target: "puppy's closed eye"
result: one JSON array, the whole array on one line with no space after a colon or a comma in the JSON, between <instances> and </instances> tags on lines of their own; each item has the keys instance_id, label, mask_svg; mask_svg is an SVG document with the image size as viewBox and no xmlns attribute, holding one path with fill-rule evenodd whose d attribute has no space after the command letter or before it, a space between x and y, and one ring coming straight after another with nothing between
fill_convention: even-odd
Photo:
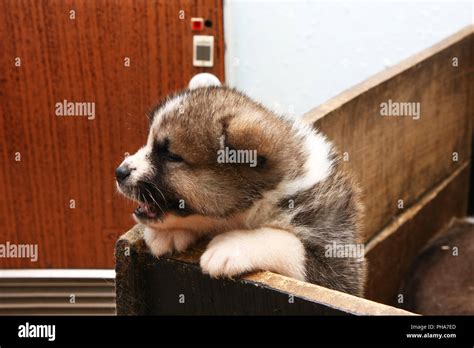
<instances>
[{"instance_id":1,"label":"puppy's closed eye","mask_svg":"<svg viewBox=\"0 0 474 348\"><path fill-rule=\"evenodd\" d=\"M166 159L172 162L182 162L184 161L183 158L178 155L175 154L168 151L165 156Z\"/></svg>"},{"instance_id":2,"label":"puppy's closed eye","mask_svg":"<svg viewBox=\"0 0 474 348\"><path fill-rule=\"evenodd\" d=\"M166 140L162 143L155 143L154 148L153 146L153 151L156 155L165 160L172 162L184 162L184 159L179 155L170 151L169 146L169 139L164 139Z\"/></svg>"}]
</instances>

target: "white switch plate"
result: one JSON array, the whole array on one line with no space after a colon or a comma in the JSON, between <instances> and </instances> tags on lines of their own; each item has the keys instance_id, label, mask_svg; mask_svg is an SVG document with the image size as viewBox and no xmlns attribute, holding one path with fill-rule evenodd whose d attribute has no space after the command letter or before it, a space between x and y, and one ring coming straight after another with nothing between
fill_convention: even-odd
<instances>
[{"instance_id":1,"label":"white switch plate","mask_svg":"<svg viewBox=\"0 0 474 348\"><path fill-rule=\"evenodd\" d=\"M214 36L202 35L194 35L193 38L193 66L200 67L213 67L214 47Z\"/></svg>"}]
</instances>

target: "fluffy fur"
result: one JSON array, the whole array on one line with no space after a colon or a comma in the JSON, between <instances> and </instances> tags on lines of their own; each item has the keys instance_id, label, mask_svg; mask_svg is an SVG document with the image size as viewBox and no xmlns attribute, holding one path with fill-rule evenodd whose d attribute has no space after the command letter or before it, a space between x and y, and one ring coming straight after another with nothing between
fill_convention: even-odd
<instances>
[{"instance_id":1,"label":"fluffy fur","mask_svg":"<svg viewBox=\"0 0 474 348\"><path fill-rule=\"evenodd\" d=\"M135 154L125 159L117 173L117 185L120 192L140 203L134 214L136 221L145 225L145 241L155 256L184 251L199 239L205 237L212 239L201 258L201 268L213 277L232 277L255 270L267 270L357 295L362 295L365 278L365 262L351 257L326 257L326 248L333 243L352 245L358 243L362 210L357 187L351 178L343 172L339 158L325 137L309 127L273 113L241 93L225 87L203 87L184 91L168 98L151 113L150 131L146 145ZM252 168L248 163L218 163L216 154L225 147L235 150L256 150L258 164Z\"/></svg>"}]
</instances>

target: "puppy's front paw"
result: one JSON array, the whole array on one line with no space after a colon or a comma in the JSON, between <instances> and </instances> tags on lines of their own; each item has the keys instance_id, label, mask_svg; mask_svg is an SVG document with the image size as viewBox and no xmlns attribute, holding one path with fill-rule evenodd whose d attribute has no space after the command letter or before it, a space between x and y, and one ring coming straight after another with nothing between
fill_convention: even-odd
<instances>
[{"instance_id":1,"label":"puppy's front paw","mask_svg":"<svg viewBox=\"0 0 474 348\"><path fill-rule=\"evenodd\" d=\"M159 257L167 254L171 254L176 251L181 252L185 251L197 238L197 237L193 232L177 230L156 230L146 227L144 233L144 239L149 248L153 255Z\"/></svg>"},{"instance_id":2,"label":"puppy's front paw","mask_svg":"<svg viewBox=\"0 0 474 348\"><path fill-rule=\"evenodd\" d=\"M237 230L224 233L217 236L210 242L206 251L201 257L200 264L203 271L213 277L231 277L252 271L263 270L275 272L290 277L305 281L305 250L303 245L299 238L292 233L287 231L266 227L253 230Z\"/></svg>"},{"instance_id":3,"label":"puppy's front paw","mask_svg":"<svg viewBox=\"0 0 474 348\"><path fill-rule=\"evenodd\" d=\"M251 257L245 249L245 243L241 244L238 239L233 238L232 234L225 234L216 236L208 245L207 249L201 257L200 264L203 272L208 274L212 277L227 277L231 278L238 275L251 271L252 267Z\"/></svg>"}]
</instances>

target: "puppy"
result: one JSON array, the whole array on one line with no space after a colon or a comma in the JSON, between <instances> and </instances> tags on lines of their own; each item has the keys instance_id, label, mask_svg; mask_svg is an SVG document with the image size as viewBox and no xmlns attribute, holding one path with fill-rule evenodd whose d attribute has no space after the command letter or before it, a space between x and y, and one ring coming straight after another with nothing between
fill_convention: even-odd
<instances>
[{"instance_id":1,"label":"puppy","mask_svg":"<svg viewBox=\"0 0 474 348\"><path fill-rule=\"evenodd\" d=\"M357 185L341 170L341 160L325 137L313 129L298 122L275 114L236 90L224 87L199 87L178 93L168 98L153 110L150 116L150 128L146 144L133 155L126 158L116 171L117 187L121 193L137 202L138 206L133 215L136 221L145 226L144 238L152 253L157 257L175 252L183 252L202 237L212 238L200 260L202 271L213 277L233 277L251 271L266 270L362 297L365 279L365 263L363 259L327 252L334 245L352 246L358 243L362 210Z\"/></svg>"}]
</instances>

